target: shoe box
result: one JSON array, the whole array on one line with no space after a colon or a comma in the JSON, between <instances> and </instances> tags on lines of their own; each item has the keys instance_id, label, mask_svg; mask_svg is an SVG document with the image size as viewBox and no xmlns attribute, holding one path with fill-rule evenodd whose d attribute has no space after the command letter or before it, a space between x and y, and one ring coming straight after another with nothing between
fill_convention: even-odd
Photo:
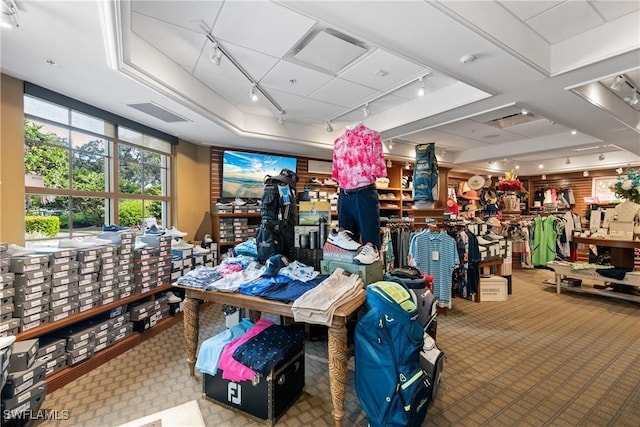
<instances>
[{"instance_id":1,"label":"shoe box","mask_svg":"<svg viewBox=\"0 0 640 427\"><path fill-rule=\"evenodd\" d=\"M61 356L65 355L66 349L66 339L46 335L39 338L39 348L36 357L36 361L48 362L57 358Z\"/></svg>"},{"instance_id":2,"label":"shoe box","mask_svg":"<svg viewBox=\"0 0 640 427\"><path fill-rule=\"evenodd\" d=\"M9 372L22 371L27 369L34 363L39 346L39 342L38 339L29 339L31 340L16 341L13 345L13 350L9 360Z\"/></svg>"},{"instance_id":3,"label":"shoe box","mask_svg":"<svg viewBox=\"0 0 640 427\"><path fill-rule=\"evenodd\" d=\"M384 276L382 263L380 260L369 265L364 265L354 264L351 262L343 262L324 259L320 263L320 270L321 274L331 274L337 268L341 268L348 272L358 274L363 281L365 286L378 281L382 281Z\"/></svg>"},{"instance_id":4,"label":"shoe box","mask_svg":"<svg viewBox=\"0 0 640 427\"><path fill-rule=\"evenodd\" d=\"M203 374L203 392L207 400L218 403L229 409L240 411L258 420L267 421L269 425L273 425L298 398L302 394L305 384L305 360L304 347L300 346L287 357L275 366L267 376L254 381L248 381L235 382L222 378L221 370L214 376L207 374Z\"/></svg>"},{"instance_id":5,"label":"shoe box","mask_svg":"<svg viewBox=\"0 0 640 427\"><path fill-rule=\"evenodd\" d=\"M327 240L323 246L323 260L334 261L349 263L353 263L354 257L358 254L358 250L352 251L343 249L337 246L332 244Z\"/></svg>"},{"instance_id":6,"label":"shoe box","mask_svg":"<svg viewBox=\"0 0 640 427\"><path fill-rule=\"evenodd\" d=\"M5 385L2 388L1 395L2 399L7 399L15 397L36 384L45 379L45 361L35 361L30 367L23 371L9 372Z\"/></svg>"},{"instance_id":7,"label":"shoe box","mask_svg":"<svg viewBox=\"0 0 640 427\"><path fill-rule=\"evenodd\" d=\"M0 322L0 336L17 335L19 331L20 319L18 318L11 318ZM4 300L1 302L4 304ZM11 298L6 299L10 300Z\"/></svg>"},{"instance_id":8,"label":"shoe box","mask_svg":"<svg viewBox=\"0 0 640 427\"><path fill-rule=\"evenodd\" d=\"M168 304L164 304L159 308L154 309L146 318L137 321L133 321L134 331L142 332L146 330L155 326L158 321L169 316L170 314L170 308Z\"/></svg>"},{"instance_id":9,"label":"shoe box","mask_svg":"<svg viewBox=\"0 0 640 427\"><path fill-rule=\"evenodd\" d=\"M37 413L45 399L47 385L45 381L40 381L21 393L11 398L2 400L2 427L24 426L28 424L31 414Z\"/></svg>"},{"instance_id":10,"label":"shoe box","mask_svg":"<svg viewBox=\"0 0 640 427\"><path fill-rule=\"evenodd\" d=\"M0 350L0 389L4 385L7 379L9 370L9 362L12 351L12 346L8 346Z\"/></svg>"}]
</instances>

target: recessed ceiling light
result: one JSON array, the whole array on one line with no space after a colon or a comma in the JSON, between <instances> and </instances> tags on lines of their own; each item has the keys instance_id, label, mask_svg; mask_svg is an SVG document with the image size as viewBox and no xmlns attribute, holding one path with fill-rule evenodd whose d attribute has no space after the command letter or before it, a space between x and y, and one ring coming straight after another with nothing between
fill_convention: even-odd
<instances>
[{"instance_id":1,"label":"recessed ceiling light","mask_svg":"<svg viewBox=\"0 0 640 427\"><path fill-rule=\"evenodd\" d=\"M577 129L576 131L575 129L571 131L572 136L573 135L576 135L577 133Z\"/></svg>"},{"instance_id":2,"label":"recessed ceiling light","mask_svg":"<svg viewBox=\"0 0 640 427\"><path fill-rule=\"evenodd\" d=\"M521 111L521 114L524 115L528 115L529 113L530 112L526 109L524 107Z\"/></svg>"},{"instance_id":3,"label":"recessed ceiling light","mask_svg":"<svg viewBox=\"0 0 640 427\"><path fill-rule=\"evenodd\" d=\"M519 169L521 167L519 165L515 165L515 169Z\"/></svg>"},{"instance_id":4,"label":"recessed ceiling light","mask_svg":"<svg viewBox=\"0 0 640 427\"><path fill-rule=\"evenodd\" d=\"M543 164L539 164L538 167L540 169L541 169L545 166Z\"/></svg>"}]
</instances>

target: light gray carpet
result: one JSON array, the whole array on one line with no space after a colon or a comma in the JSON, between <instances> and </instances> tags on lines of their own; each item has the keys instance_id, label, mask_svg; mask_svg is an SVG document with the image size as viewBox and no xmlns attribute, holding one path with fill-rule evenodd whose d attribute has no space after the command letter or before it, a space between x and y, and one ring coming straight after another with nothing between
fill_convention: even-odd
<instances>
[{"instance_id":1,"label":"light gray carpet","mask_svg":"<svg viewBox=\"0 0 640 427\"><path fill-rule=\"evenodd\" d=\"M544 270L515 270L513 277L513 293L507 302L474 303L456 298L447 314L439 318L437 342L447 356L440 392L440 399L430 408L425 426L637 426L640 418L640 304L587 295L565 293L557 296L555 289L541 285L542 281L553 277L552 272ZM184 349L182 325L178 324L46 397L43 408L70 411L71 418L66 421L46 421L42 426L113 426L196 399L207 426L258 426L264 424L203 399L200 373L189 378ZM327 369L326 341L309 341L306 353L306 385L304 393L279 421L281 426L333 426ZM354 391L353 359L351 358L345 407L347 413L343 426L366 426L367 422ZM201 310L201 341L224 329L224 317L218 304Z\"/></svg>"}]
</instances>

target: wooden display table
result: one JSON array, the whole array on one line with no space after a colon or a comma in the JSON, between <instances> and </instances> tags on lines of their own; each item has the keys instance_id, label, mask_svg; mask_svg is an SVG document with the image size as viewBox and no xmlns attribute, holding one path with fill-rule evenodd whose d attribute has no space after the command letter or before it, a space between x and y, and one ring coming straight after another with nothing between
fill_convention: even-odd
<instances>
[{"instance_id":1,"label":"wooden display table","mask_svg":"<svg viewBox=\"0 0 640 427\"><path fill-rule=\"evenodd\" d=\"M570 263L558 261L549 261L546 266L554 270L556 291L559 295L562 289L574 292L588 293L636 302L640 302L640 296L603 289L599 289L588 286L579 286L573 287L562 286L562 279L566 277L578 279L585 279L597 281L606 282L629 286L640 287L640 272L633 272L627 273L623 279L615 279L598 274L595 269L572 270Z\"/></svg>"},{"instance_id":2,"label":"wooden display table","mask_svg":"<svg viewBox=\"0 0 640 427\"><path fill-rule=\"evenodd\" d=\"M630 240L595 238L589 238L576 236L572 236L572 242L611 248L611 264L619 268L626 268L634 271L634 248L640 248L640 241L636 240Z\"/></svg>"},{"instance_id":3,"label":"wooden display table","mask_svg":"<svg viewBox=\"0 0 640 427\"><path fill-rule=\"evenodd\" d=\"M186 345L187 359L190 375L194 377L194 372L197 354L199 327L199 300L207 301L241 307L257 312L258 317L261 312L292 318L291 304L235 293L208 291L182 286L176 286L185 290L186 296L184 308L184 333ZM345 414L344 409L345 394L347 375L347 319L356 313L365 301L366 297L364 291L359 296L337 308L333 316L332 324L328 329L328 345L329 379L335 426L341 426Z\"/></svg>"}]
</instances>

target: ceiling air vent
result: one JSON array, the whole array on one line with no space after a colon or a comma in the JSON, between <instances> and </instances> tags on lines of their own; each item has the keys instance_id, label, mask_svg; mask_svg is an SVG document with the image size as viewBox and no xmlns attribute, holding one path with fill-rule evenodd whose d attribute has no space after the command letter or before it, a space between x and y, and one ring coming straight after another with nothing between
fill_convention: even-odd
<instances>
[{"instance_id":1,"label":"ceiling air vent","mask_svg":"<svg viewBox=\"0 0 640 427\"><path fill-rule=\"evenodd\" d=\"M167 123L182 122L191 121L186 118L170 111L167 109L155 103L151 102L145 102L147 103L127 104L127 105L132 108L152 116Z\"/></svg>"},{"instance_id":2,"label":"ceiling air vent","mask_svg":"<svg viewBox=\"0 0 640 427\"><path fill-rule=\"evenodd\" d=\"M512 114L485 122L485 124L489 125L503 129L542 119L542 117L530 112L526 114L518 113Z\"/></svg>"},{"instance_id":3,"label":"ceiling air vent","mask_svg":"<svg viewBox=\"0 0 640 427\"><path fill-rule=\"evenodd\" d=\"M343 69L355 61L367 52L368 48L366 44L353 38L332 29L315 29L308 34L295 46L285 55L285 59L291 62L326 73L333 75L337 75Z\"/></svg>"}]
</instances>

